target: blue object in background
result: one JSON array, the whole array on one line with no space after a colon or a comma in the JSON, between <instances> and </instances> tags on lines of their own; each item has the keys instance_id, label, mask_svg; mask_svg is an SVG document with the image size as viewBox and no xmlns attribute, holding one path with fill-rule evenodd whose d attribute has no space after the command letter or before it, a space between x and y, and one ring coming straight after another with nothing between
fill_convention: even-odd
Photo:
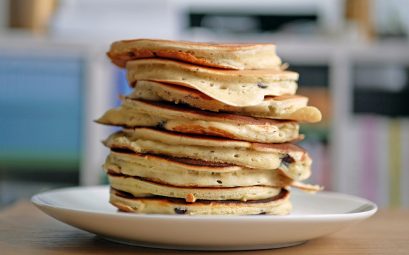
<instances>
[{"instance_id":1,"label":"blue object in background","mask_svg":"<svg viewBox=\"0 0 409 255\"><path fill-rule=\"evenodd\" d=\"M58 166L62 168L78 167L80 156L81 124L81 113L83 96L82 90L84 86L84 61L79 57L32 57L0 55L0 166L9 168L20 167L40 166L45 168Z\"/></svg>"},{"instance_id":2,"label":"blue object in background","mask_svg":"<svg viewBox=\"0 0 409 255\"><path fill-rule=\"evenodd\" d=\"M117 90L119 95L128 95L132 90L132 88L130 87L126 78L126 70L122 68L116 68L116 77ZM121 101L119 97L118 98L115 103L115 106L119 106L121 103Z\"/></svg>"}]
</instances>

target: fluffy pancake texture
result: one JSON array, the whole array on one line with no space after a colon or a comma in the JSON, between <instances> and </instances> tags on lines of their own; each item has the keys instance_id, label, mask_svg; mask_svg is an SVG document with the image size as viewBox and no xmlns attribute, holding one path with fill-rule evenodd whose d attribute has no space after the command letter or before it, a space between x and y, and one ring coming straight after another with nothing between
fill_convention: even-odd
<instances>
[{"instance_id":1,"label":"fluffy pancake texture","mask_svg":"<svg viewBox=\"0 0 409 255\"><path fill-rule=\"evenodd\" d=\"M127 72L127 77L130 84L134 84L139 80L145 80L161 82L185 86L195 89L219 101L229 105L243 107L257 105L263 102L265 96L276 96L290 94L295 94L297 87L298 74L294 72L268 69L258 70L243 70L239 71L233 70L221 70L197 66L193 65L169 60L153 59L142 59L128 62L126 66Z\"/></svg>"},{"instance_id":2,"label":"fluffy pancake texture","mask_svg":"<svg viewBox=\"0 0 409 255\"><path fill-rule=\"evenodd\" d=\"M302 180L308 178L310 174L310 170L311 160L307 152L300 147L293 144L263 144L223 140L222 139L211 141L209 139L189 137L183 134L169 133L152 130L145 132L139 128L132 130L125 130L114 133L104 142L106 146L112 149L124 149L139 153L147 153L159 155L165 155L180 158L188 158L220 163L232 164L248 168L270 170L281 169L288 176L295 180ZM150 133L154 134L148 135Z\"/></svg>"},{"instance_id":3,"label":"fluffy pancake texture","mask_svg":"<svg viewBox=\"0 0 409 255\"><path fill-rule=\"evenodd\" d=\"M188 187L231 187L261 185L267 186L284 187L293 183L293 180L288 177L281 171L276 171L257 169L253 169L227 164L217 164L210 162L200 160L184 159L144 154L116 152L111 152L104 165L104 169L108 172L123 175L141 177L153 181L175 186Z\"/></svg>"},{"instance_id":4,"label":"fluffy pancake texture","mask_svg":"<svg viewBox=\"0 0 409 255\"><path fill-rule=\"evenodd\" d=\"M112 188L129 193L136 197L152 196L152 195L178 198L182 198L189 202L194 202L198 199L203 200L238 200L242 201L262 199L268 198L276 195L280 192L281 188L268 186L253 186L231 187L186 187L174 186L151 181L138 177L112 174L108 174L108 178Z\"/></svg>"},{"instance_id":5,"label":"fluffy pancake texture","mask_svg":"<svg viewBox=\"0 0 409 255\"><path fill-rule=\"evenodd\" d=\"M316 107L308 106L308 98L303 96L295 95L273 96L265 97L263 102L257 105L244 107L238 107L225 104L197 90L182 86L157 82L141 80L137 82L133 91L129 96L131 98L154 101L166 101L178 104L185 104L198 109L219 112L227 112L236 113L249 116L276 119L282 119L313 123L320 121L322 117L321 113Z\"/></svg>"},{"instance_id":6,"label":"fluffy pancake texture","mask_svg":"<svg viewBox=\"0 0 409 255\"><path fill-rule=\"evenodd\" d=\"M225 113L217 113L163 103L125 98L122 105L118 108L112 109L106 112L102 117L97 120L98 123L123 126L128 127L138 127L142 126L149 127L161 127L167 130L195 134L201 134L224 137L233 139L251 141L265 143L281 143L301 139L299 132L299 124L294 121L280 121L268 119L264 119Z\"/></svg>"},{"instance_id":7,"label":"fluffy pancake texture","mask_svg":"<svg viewBox=\"0 0 409 255\"><path fill-rule=\"evenodd\" d=\"M260 69L271 68L276 69L280 68L281 62L280 58L276 54L276 47L272 44L222 44L204 43L188 42L164 40L140 39L134 40L125 40L114 42L107 54L110 58L112 62L120 67L125 67L126 63L131 60L146 58L157 58L174 59L180 61L192 63L198 65L229 69Z\"/></svg>"},{"instance_id":8,"label":"fluffy pancake texture","mask_svg":"<svg viewBox=\"0 0 409 255\"><path fill-rule=\"evenodd\" d=\"M312 160L304 149L294 143L305 138L299 131L299 122L315 123L321 120L321 112L315 107L308 105L308 98L296 94L298 77L297 73L285 70L273 44L216 44L144 39L113 42L107 55L113 63L125 69L128 82L133 89L129 95L121 97L122 103L119 107L109 110L95 122L102 124L118 126L122 129L115 132L102 142L111 150L103 166L111 187L110 203L125 212L155 214L213 215L256 215L260 214L281 215L289 214L292 208L290 200L290 188L297 188L309 192L320 191L322 187L303 183L311 174Z\"/></svg>"},{"instance_id":9,"label":"fluffy pancake texture","mask_svg":"<svg viewBox=\"0 0 409 255\"><path fill-rule=\"evenodd\" d=\"M110 199L110 203L117 207L121 210L127 212L154 214L174 214L197 215L255 215L259 214L284 215L290 213L292 206L289 200L290 193L283 188L280 193L273 197L261 200L248 201L244 202L238 201L228 201L224 200L214 201L201 201L199 200L194 203L188 203L181 199L175 199L163 197L135 197L129 194L111 188Z\"/></svg>"}]
</instances>

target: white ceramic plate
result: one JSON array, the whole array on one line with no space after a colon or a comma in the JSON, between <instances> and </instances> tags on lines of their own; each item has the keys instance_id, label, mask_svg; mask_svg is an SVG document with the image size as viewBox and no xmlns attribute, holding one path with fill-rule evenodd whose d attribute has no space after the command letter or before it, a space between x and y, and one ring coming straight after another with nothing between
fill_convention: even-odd
<instances>
[{"instance_id":1,"label":"white ceramic plate","mask_svg":"<svg viewBox=\"0 0 409 255\"><path fill-rule=\"evenodd\" d=\"M370 201L349 195L327 192L320 192L316 194L311 194L294 191L292 197L294 209L291 215L283 216L256 215L252 216L198 216L176 215L142 215L119 212L108 203L109 189L106 185L96 187L83 187L69 188L46 192L34 196L31 201L45 213L65 223L96 234L113 241L147 247L202 250L242 250L276 248L294 245L329 234L369 217L375 213L377 209L376 205Z\"/></svg>"}]
</instances>

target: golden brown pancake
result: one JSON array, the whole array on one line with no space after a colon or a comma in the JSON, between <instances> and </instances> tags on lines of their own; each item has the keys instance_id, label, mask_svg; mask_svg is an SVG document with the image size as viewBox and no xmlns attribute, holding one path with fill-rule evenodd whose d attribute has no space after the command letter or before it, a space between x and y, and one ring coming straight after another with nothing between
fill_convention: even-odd
<instances>
[{"instance_id":1,"label":"golden brown pancake","mask_svg":"<svg viewBox=\"0 0 409 255\"><path fill-rule=\"evenodd\" d=\"M177 106L172 104L152 101L147 101L125 98L122 105L119 108L111 109L96 121L103 124L130 127L160 127L167 130L185 133L209 135L241 140L265 143L280 143L302 139L299 133L299 124L294 121L283 121L268 119L256 118L234 114L210 112L182 106Z\"/></svg>"},{"instance_id":2,"label":"golden brown pancake","mask_svg":"<svg viewBox=\"0 0 409 255\"><path fill-rule=\"evenodd\" d=\"M217 163L193 159L169 157L145 154L118 152L112 151L107 158L104 166L105 172L123 175L139 177L153 181L170 185L184 187L232 187L260 185L278 187L284 187L292 184L293 180L286 176L282 171L276 170L263 170L246 168L228 164Z\"/></svg>"},{"instance_id":3,"label":"golden brown pancake","mask_svg":"<svg viewBox=\"0 0 409 255\"><path fill-rule=\"evenodd\" d=\"M155 214L173 214L196 215L256 215L260 214L281 215L285 215L290 213L292 207L289 198L290 194L288 190L282 189L280 193L275 196L261 200L250 200L245 202L237 201L228 201L224 200L214 201L209 201L199 200L194 203L188 203L184 200L180 199L161 197L135 197L128 193L113 189L111 189L110 198L110 203L117 207L120 210L125 212Z\"/></svg>"},{"instance_id":4,"label":"golden brown pancake","mask_svg":"<svg viewBox=\"0 0 409 255\"><path fill-rule=\"evenodd\" d=\"M114 42L107 54L115 65L126 68L128 82L135 90L124 99L120 107L107 111L97 122L104 124L120 126L124 128L112 134L103 143L111 150L103 167L107 174L111 188L110 202L122 211L138 213L161 214L209 215L244 215L261 214L284 215L291 211L288 188L293 187L312 192L318 191L322 187L301 183L311 175L311 159L304 149L292 143L304 138L299 133L299 122L319 122L322 113L316 108L308 105L308 98L296 94L298 73L284 70L272 44L217 44L182 42L163 40L140 39Z\"/></svg>"},{"instance_id":5,"label":"golden brown pancake","mask_svg":"<svg viewBox=\"0 0 409 255\"><path fill-rule=\"evenodd\" d=\"M271 96L267 96L261 104L247 107L238 107L225 104L197 90L182 86L150 81L138 81L129 97L137 99L156 101L166 101L178 104L185 104L198 109L219 112L228 112L255 117L290 120L313 123L321 120L321 112L316 108L311 106L307 106L308 98L303 96L297 95Z\"/></svg>"},{"instance_id":6,"label":"golden brown pancake","mask_svg":"<svg viewBox=\"0 0 409 255\"><path fill-rule=\"evenodd\" d=\"M197 65L228 69L253 69L280 68L281 62L280 58L276 54L276 49L274 44L225 44L203 43L178 41L143 39L137 39L135 40L126 40L114 42L111 46L110 51L106 54L111 58L112 62L120 67L125 67L126 63L131 60L146 58L159 58L172 59L180 61L187 62Z\"/></svg>"},{"instance_id":7,"label":"golden brown pancake","mask_svg":"<svg viewBox=\"0 0 409 255\"><path fill-rule=\"evenodd\" d=\"M178 198L182 198L189 202L194 202L197 200L238 200L242 201L264 199L277 195L280 191L282 187L260 186L226 187L187 187L175 186L157 182L154 182L140 177L120 175L108 173L108 179L111 187L118 190L127 192L137 197L140 197L153 196L151 195Z\"/></svg>"},{"instance_id":8,"label":"golden brown pancake","mask_svg":"<svg viewBox=\"0 0 409 255\"><path fill-rule=\"evenodd\" d=\"M277 96L291 94L296 94L298 74L294 72L268 69L258 70L225 70L202 67L170 60L154 59L142 59L128 62L126 66L127 72L127 77L130 84L133 85L139 80L144 80L168 83L193 88L219 101L229 105L241 107L257 105L261 104L264 100L264 96Z\"/></svg>"},{"instance_id":9,"label":"golden brown pancake","mask_svg":"<svg viewBox=\"0 0 409 255\"><path fill-rule=\"evenodd\" d=\"M211 162L232 164L248 168L271 170L281 169L288 176L295 180L302 180L310 176L310 172L311 160L307 152L297 145L285 143L286 144L270 144L252 143L223 139L218 139L212 140L199 137L187 137L186 135L178 133L162 132L165 134L160 134L161 131L141 132L135 131L139 129L133 130L125 130L114 133L104 142L106 146L114 150L119 149L123 149L139 153L146 153L181 158L189 158Z\"/></svg>"}]
</instances>

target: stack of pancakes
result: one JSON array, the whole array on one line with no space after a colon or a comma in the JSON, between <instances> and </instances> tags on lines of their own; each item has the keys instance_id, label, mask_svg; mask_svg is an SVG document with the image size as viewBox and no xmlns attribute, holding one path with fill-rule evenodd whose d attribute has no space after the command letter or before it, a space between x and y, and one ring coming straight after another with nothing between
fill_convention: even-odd
<instances>
[{"instance_id":1,"label":"stack of pancakes","mask_svg":"<svg viewBox=\"0 0 409 255\"><path fill-rule=\"evenodd\" d=\"M303 138L299 133L299 122L318 122L322 117L318 109L307 105L308 98L296 94L298 73L282 70L281 59L277 55L273 44L214 44L142 39L114 42L108 54L113 63L126 69L129 83L134 89L130 94L122 98L122 105L105 113L97 122L109 125L122 126L122 130L111 135L103 143L112 150L104 165L111 187L110 202L121 210L140 213L183 214L231 214L236 215L259 214L287 215L291 210L289 186L314 191L319 187L300 183L310 176L311 160L306 150L292 143Z\"/></svg>"}]
</instances>

